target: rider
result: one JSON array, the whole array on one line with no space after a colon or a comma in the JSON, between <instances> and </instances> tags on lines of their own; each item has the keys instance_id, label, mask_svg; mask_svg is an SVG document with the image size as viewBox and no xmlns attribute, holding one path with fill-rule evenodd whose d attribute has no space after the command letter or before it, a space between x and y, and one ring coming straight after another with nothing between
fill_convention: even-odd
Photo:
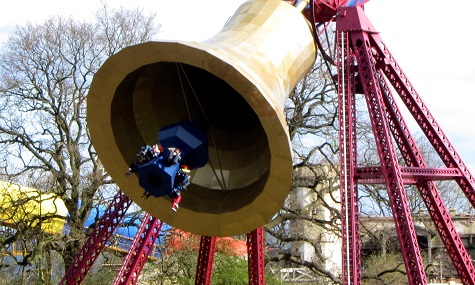
<instances>
[{"instance_id":1,"label":"rider","mask_svg":"<svg viewBox=\"0 0 475 285\"><path fill-rule=\"evenodd\" d=\"M190 171L186 165L182 165L178 171L175 177L174 187L172 191L169 195L172 199L172 211L176 212L179 207L179 204L181 200L181 192L183 189L186 190L186 187L190 184L189 180L191 176L189 175Z\"/></svg>"},{"instance_id":2,"label":"rider","mask_svg":"<svg viewBox=\"0 0 475 285\"><path fill-rule=\"evenodd\" d=\"M172 164L174 164L178 163L181 159L181 150L178 148L171 147L169 148L168 149L168 162Z\"/></svg>"},{"instance_id":3,"label":"rider","mask_svg":"<svg viewBox=\"0 0 475 285\"><path fill-rule=\"evenodd\" d=\"M131 175L133 173L137 173L138 171L139 166L148 162L158 157L163 151L163 147L159 144L156 144L151 147L148 145L142 147L137 155L140 159L139 161L131 163L128 170L125 174L127 176Z\"/></svg>"},{"instance_id":4,"label":"rider","mask_svg":"<svg viewBox=\"0 0 475 285\"><path fill-rule=\"evenodd\" d=\"M158 157L163 150L163 148L161 145L157 144L156 144L151 147L148 145L145 146L141 148L140 152L136 155L138 156L146 158L149 162L150 161Z\"/></svg>"},{"instance_id":5,"label":"rider","mask_svg":"<svg viewBox=\"0 0 475 285\"><path fill-rule=\"evenodd\" d=\"M133 173L137 173L138 171L139 166L148 162L147 159L142 157L142 158L139 159L141 160L131 163L128 170L125 174L127 176L131 175Z\"/></svg>"}]
</instances>

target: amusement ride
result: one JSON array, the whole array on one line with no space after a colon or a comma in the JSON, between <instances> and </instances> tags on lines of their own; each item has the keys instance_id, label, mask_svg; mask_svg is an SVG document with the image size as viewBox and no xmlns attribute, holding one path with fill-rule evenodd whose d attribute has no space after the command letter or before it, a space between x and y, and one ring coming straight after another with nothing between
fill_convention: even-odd
<instances>
[{"instance_id":1,"label":"amusement ride","mask_svg":"<svg viewBox=\"0 0 475 285\"><path fill-rule=\"evenodd\" d=\"M249 0L241 5L219 33L203 42L149 42L125 48L108 59L94 77L88 97L87 118L93 144L106 170L120 189L60 283L64 285L80 284L133 202L140 206L146 214L113 284L136 284L142 269L164 223L201 236L195 284L211 284L216 238L246 234L249 266L249 284L264 284L264 225L279 211L289 191L292 177L292 155L284 112L287 96L313 65L318 51L325 60L328 68L337 72L332 76L338 93L342 246L342 284L349 285L362 283L358 195L358 184L381 184L386 186L409 285L428 284L405 187L415 184L462 283L475 285L475 268L435 184L436 180L454 180L475 208L475 182L474 178L365 14L364 5L367 1L345 0L282 1L278 0ZM362 167L357 164L355 94L364 95L381 165L373 167ZM396 94L409 111L444 164L445 168L428 167L396 103ZM176 185L175 179L182 165L189 167L191 174L186 195L176 212L170 210L169 194ZM137 174L125 176L124 172L136 159L137 149L160 142L164 155L139 164ZM175 164L165 159L167 149L181 149L179 161Z\"/></svg>"}]
</instances>

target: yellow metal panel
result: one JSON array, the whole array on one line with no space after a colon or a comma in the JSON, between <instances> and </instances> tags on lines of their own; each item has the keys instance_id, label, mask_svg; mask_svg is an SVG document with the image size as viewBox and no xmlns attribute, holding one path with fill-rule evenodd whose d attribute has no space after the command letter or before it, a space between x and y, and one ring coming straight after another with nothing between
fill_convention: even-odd
<instances>
[{"instance_id":1,"label":"yellow metal panel","mask_svg":"<svg viewBox=\"0 0 475 285\"><path fill-rule=\"evenodd\" d=\"M13 227L24 225L33 227L37 226L41 219L45 219L41 223L41 229L49 233L61 233L64 226L67 213L67 210L62 199L56 197L52 194L42 194L39 190L10 183L4 181L0 181L0 202L2 206L0 209L0 219L3 224Z\"/></svg>"}]
</instances>

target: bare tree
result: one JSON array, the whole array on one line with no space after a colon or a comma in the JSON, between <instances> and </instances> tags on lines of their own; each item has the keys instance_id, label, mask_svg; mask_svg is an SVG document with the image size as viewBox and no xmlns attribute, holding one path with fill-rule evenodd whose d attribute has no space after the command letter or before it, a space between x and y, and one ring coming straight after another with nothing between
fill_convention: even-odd
<instances>
[{"instance_id":1,"label":"bare tree","mask_svg":"<svg viewBox=\"0 0 475 285\"><path fill-rule=\"evenodd\" d=\"M96 21L91 23L75 21L71 18L54 17L39 25L28 24L17 28L9 37L0 54L0 163L2 178L39 189L43 193L49 193L63 200L68 212L67 221L68 232L52 239L47 243L39 241L37 246L60 252L67 268L84 242L85 236L84 226L93 206L108 202L103 201L112 195L108 191L116 189L112 181L102 166L93 148L88 134L86 120L86 100L92 77L105 60L111 55L126 46L150 40L160 27L154 24L155 14L147 15L141 10L110 10L105 4L97 14ZM22 261L25 265L32 263L40 250L35 247ZM23 239L33 238L25 233Z\"/></svg>"},{"instance_id":2,"label":"bare tree","mask_svg":"<svg viewBox=\"0 0 475 285\"><path fill-rule=\"evenodd\" d=\"M319 56L312 69L293 91L290 95L285 110L294 152L294 171L292 189L282 209L265 227L268 234L267 243L272 250L268 252L268 267L304 267L316 278L311 280L317 285L318 280L324 284L330 282L338 282L339 278L337 273L329 269L330 259L323 246L327 242L330 235L339 237L339 177L338 157L337 98L334 82L329 75L324 61ZM313 256L306 256L297 250L303 245L312 248Z\"/></svg>"}]
</instances>

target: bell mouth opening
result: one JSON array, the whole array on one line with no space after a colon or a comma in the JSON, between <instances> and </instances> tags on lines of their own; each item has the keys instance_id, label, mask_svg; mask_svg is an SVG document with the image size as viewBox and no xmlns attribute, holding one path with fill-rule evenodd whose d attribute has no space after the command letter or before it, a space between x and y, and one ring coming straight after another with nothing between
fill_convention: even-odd
<instances>
[{"instance_id":1,"label":"bell mouth opening","mask_svg":"<svg viewBox=\"0 0 475 285\"><path fill-rule=\"evenodd\" d=\"M204 42L177 42L173 41L151 42L130 46L111 56L95 74L89 91L87 120L92 142L104 167L121 189L145 211L172 226L201 235L210 236L230 236L249 232L267 223L279 210L287 197L292 178L292 153L284 111L285 102L289 93L312 66L315 58L315 46L309 25L300 11L284 2L276 0L252 0L243 4L229 20L220 32ZM207 137L209 162L203 167L191 171L191 184L183 195L178 213L171 211L169 197L145 199L137 177L123 175L129 164L136 159L135 154L142 145L156 143L159 128L186 120L203 127Z\"/></svg>"},{"instance_id":2,"label":"bell mouth opening","mask_svg":"<svg viewBox=\"0 0 475 285\"><path fill-rule=\"evenodd\" d=\"M269 176L271 158L268 138L258 116L244 98L245 94L240 94L225 81L205 70L188 64L172 62L158 62L143 66L127 75L118 86L114 95L111 108L111 124L115 142L125 162L132 163L136 157L137 150L143 145L156 143L158 131L163 127L184 120L190 121L207 134L209 161L205 166L192 171L191 183L181 206L196 212L216 214L235 211L251 203L263 190Z\"/></svg>"}]
</instances>

